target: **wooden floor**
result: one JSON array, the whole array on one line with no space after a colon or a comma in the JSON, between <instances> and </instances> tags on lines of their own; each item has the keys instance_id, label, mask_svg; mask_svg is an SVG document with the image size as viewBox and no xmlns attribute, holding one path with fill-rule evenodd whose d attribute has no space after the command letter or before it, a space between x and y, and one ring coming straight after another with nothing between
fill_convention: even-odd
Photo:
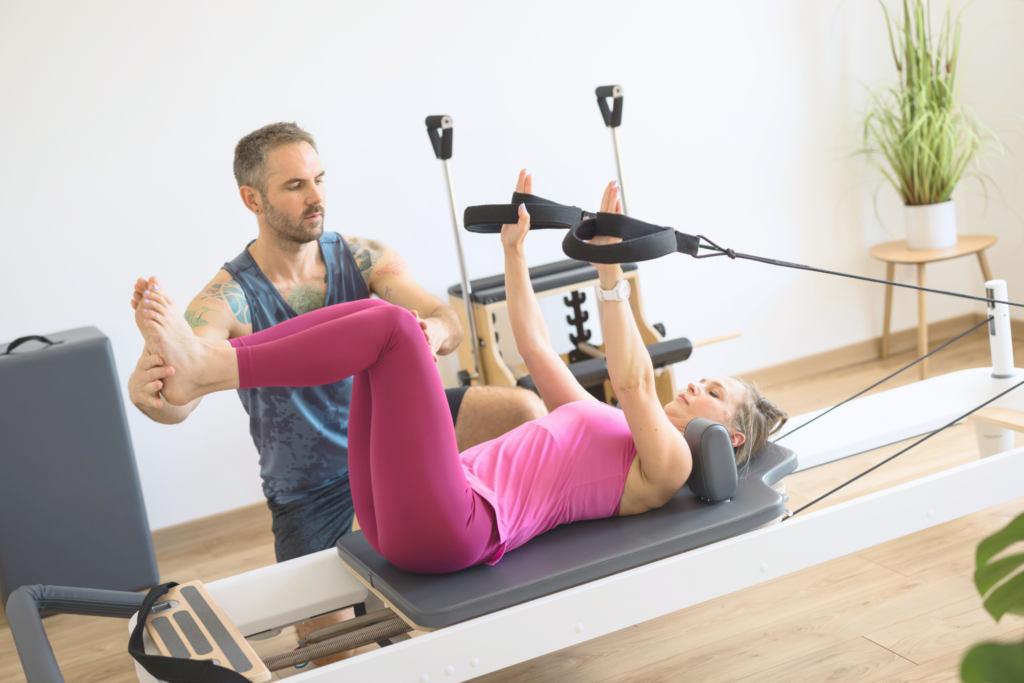
<instances>
[{"instance_id":1,"label":"wooden floor","mask_svg":"<svg viewBox=\"0 0 1024 683\"><path fill-rule=\"evenodd\" d=\"M618 682L633 681L770 682L831 681L932 683L958 680L958 666L965 650L981 639L1024 639L1024 618L1007 616L997 626L985 612L971 580L976 544L1024 510L1023 498L620 631L478 679L490 683L501 681ZM262 567L275 561L267 507L258 505L154 533L161 580L213 580ZM127 621L60 615L44 622L67 682L135 681L133 662L126 653ZM823 507L975 460L977 453L972 427L966 424L952 428L818 505ZM880 379L915 357L908 354L766 388L766 393L793 415L831 405ZM785 480L792 510L896 451L897 445L792 475ZM932 375L990 364L987 337L978 332L932 358ZM0 616L0 681L24 681L7 623ZM889 388L914 381L916 373L911 370L883 387ZM1024 358L1024 343L1014 348L1018 358Z\"/></svg>"}]
</instances>

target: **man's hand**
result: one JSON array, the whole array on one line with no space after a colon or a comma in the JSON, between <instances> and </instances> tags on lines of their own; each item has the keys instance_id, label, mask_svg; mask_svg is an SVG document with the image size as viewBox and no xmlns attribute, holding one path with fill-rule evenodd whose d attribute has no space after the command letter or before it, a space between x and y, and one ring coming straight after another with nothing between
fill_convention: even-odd
<instances>
[{"instance_id":1,"label":"man's hand","mask_svg":"<svg viewBox=\"0 0 1024 683\"><path fill-rule=\"evenodd\" d=\"M413 310L411 312L416 318L420 326L423 331L435 363L438 362L438 351L441 347L447 338L448 333L444 325L438 320L434 318L421 319L417 311Z\"/></svg>"},{"instance_id":2,"label":"man's hand","mask_svg":"<svg viewBox=\"0 0 1024 683\"><path fill-rule=\"evenodd\" d=\"M173 367L165 366L163 359L158 355L145 353L140 357L135 370L128 380L128 387L130 399L134 405L148 415L148 409L161 409L165 405L159 394L163 386L163 379L173 375Z\"/></svg>"}]
</instances>

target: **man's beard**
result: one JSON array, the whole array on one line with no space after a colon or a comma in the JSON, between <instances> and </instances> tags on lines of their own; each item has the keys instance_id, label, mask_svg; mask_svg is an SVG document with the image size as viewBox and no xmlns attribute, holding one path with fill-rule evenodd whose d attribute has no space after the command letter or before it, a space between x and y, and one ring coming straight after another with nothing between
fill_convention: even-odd
<instances>
[{"instance_id":1,"label":"man's beard","mask_svg":"<svg viewBox=\"0 0 1024 683\"><path fill-rule=\"evenodd\" d=\"M323 204L318 204L307 208L296 221L292 222L289 216L276 210L270 202L265 200L265 219L267 223L275 232L279 238L300 244L305 244L317 240L322 235L325 215ZM320 214L320 220L310 226L303 226L306 217L316 213Z\"/></svg>"}]
</instances>

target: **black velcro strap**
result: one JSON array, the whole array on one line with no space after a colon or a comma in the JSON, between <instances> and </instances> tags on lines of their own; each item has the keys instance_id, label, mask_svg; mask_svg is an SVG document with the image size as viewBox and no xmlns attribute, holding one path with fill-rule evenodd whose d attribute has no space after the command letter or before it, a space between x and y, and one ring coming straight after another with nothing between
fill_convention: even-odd
<instances>
[{"instance_id":1,"label":"black velcro strap","mask_svg":"<svg viewBox=\"0 0 1024 683\"><path fill-rule=\"evenodd\" d=\"M567 206L533 195L517 193L513 193L512 204L471 206L464 210L464 226L467 231L478 233L500 233L502 225L518 223L519 217L518 212L520 204L525 204L530 216L531 229L568 229L585 218L594 216L578 207Z\"/></svg>"},{"instance_id":2,"label":"black velcro strap","mask_svg":"<svg viewBox=\"0 0 1024 683\"><path fill-rule=\"evenodd\" d=\"M137 622L129 641L128 652L153 678L170 683L249 683L247 678L233 670L213 664L211 660L183 659L145 654L143 635L147 619L153 606L170 588L178 585L174 581L156 586L150 590L138 611Z\"/></svg>"},{"instance_id":3,"label":"black velcro strap","mask_svg":"<svg viewBox=\"0 0 1024 683\"><path fill-rule=\"evenodd\" d=\"M678 252L692 256L697 256L699 237L678 232L671 228L652 225L620 214L598 213L596 217L582 220L571 228L563 241L563 252L571 258L592 263L614 264L650 260ZM600 235L622 238L622 242L606 245L596 245L586 241Z\"/></svg>"}]
</instances>

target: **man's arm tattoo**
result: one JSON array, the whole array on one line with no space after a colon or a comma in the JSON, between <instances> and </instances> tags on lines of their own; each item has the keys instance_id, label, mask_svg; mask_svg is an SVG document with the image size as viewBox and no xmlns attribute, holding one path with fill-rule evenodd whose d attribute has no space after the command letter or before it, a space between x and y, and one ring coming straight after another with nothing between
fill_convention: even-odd
<instances>
[{"instance_id":1,"label":"man's arm tattoo","mask_svg":"<svg viewBox=\"0 0 1024 683\"><path fill-rule=\"evenodd\" d=\"M202 318L207 312L217 312L216 309L212 309L207 307L202 307L195 310L186 310L184 316L186 320L192 328L199 328L211 324L206 320Z\"/></svg>"},{"instance_id":2,"label":"man's arm tattoo","mask_svg":"<svg viewBox=\"0 0 1024 683\"><path fill-rule=\"evenodd\" d=\"M243 290L240 285L234 278L225 283L215 283L208 286L200 296L200 300L211 304L223 310L228 311L235 317L237 321L245 325L252 325L250 308Z\"/></svg>"},{"instance_id":3,"label":"man's arm tattoo","mask_svg":"<svg viewBox=\"0 0 1024 683\"><path fill-rule=\"evenodd\" d=\"M364 282L368 284L371 276L371 272L374 266L380 259L383 254L385 249L384 245L374 240L345 237L346 241L350 248Z\"/></svg>"},{"instance_id":4,"label":"man's arm tattoo","mask_svg":"<svg viewBox=\"0 0 1024 683\"><path fill-rule=\"evenodd\" d=\"M385 265L378 270L378 275L402 275L409 272L408 268L401 256L397 253L393 252L391 257Z\"/></svg>"},{"instance_id":5,"label":"man's arm tattoo","mask_svg":"<svg viewBox=\"0 0 1024 683\"><path fill-rule=\"evenodd\" d=\"M323 308L325 304L325 293L320 288L308 285L300 285L289 294L288 303L297 313L302 314Z\"/></svg>"}]
</instances>

